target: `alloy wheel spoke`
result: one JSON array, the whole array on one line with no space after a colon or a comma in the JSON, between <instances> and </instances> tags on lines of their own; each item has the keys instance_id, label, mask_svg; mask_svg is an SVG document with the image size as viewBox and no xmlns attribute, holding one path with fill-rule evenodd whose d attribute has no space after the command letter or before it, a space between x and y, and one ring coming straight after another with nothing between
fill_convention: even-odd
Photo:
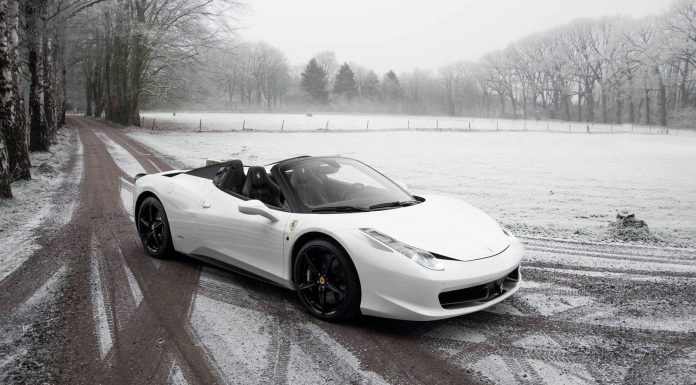
<instances>
[{"instance_id":1,"label":"alloy wheel spoke","mask_svg":"<svg viewBox=\"0 0 696 385\"><path fill-rule=\"evenodd\" d=\"M144 226L146 227L144 228L149 228L150 224L149 222L145 220L146 219L142 217L140 219L140 223Z\"/></svg>"},{"instance_id":2,"label":"alloy wheel spoke","mask_svg":"<svg viewBox=\"0 0 696 385\"><path fill-rule=\"evenodd\" d=\"M322 274L325 277L329 276L328 275L328 273L332 264L335 259L335 255L331 254L328 262L326 265Z\"/></svg>"},{"instance_id":3,"label":"alloy wheel spoke","mask_svg":"<svg viewBox=\"0 0 696 385\"><path fill-rule=\"evenodd\" d=\"M345 295L345 290L343 290L341 289L329 282L327 282L326 285L327 288L332 291L336 293L341 295Z\"/></svg>"},{"instance_id":4,"label":"alloy wheel spoke","mask_svg":"<svg viewBox=\"0 0 696 385\"><path fill-rule=\"evenodd\" d=\"M305 251L303 254L306 261L307 261L309 269L318 274L322 274L321 273L315 266L309 257L308 253Z\"/></svg>"},{"instance_id":5,"label":"alloy wheel spoke","mask_svg":"<svg viewBox=\"0 0 696 385\"><path fill-rule=\"evenodd\" d=\"M152 237L157 248L159 248L161 245L160 240L158 238L157 234L154 232L152 232Z\"/></svg>"},{"instance_id":6,"label":"alloy wheel spoke","mask_svg":"<svg viewBox=\"0 0 696 385\"><path fill-rule=\"evenodd\" d=\"M315 287L317 284L317 282L307 282L309 283L305 283L298 286L298 289L301 291Z\"/></svg>"},{"instance_id":7,"label":"alloy wheel spoke","mask_svg":"<svg viewBox=\"0 0 696 385\"><path fill-rule=\"evenodd\" d=\"M325 292L324 286L320 286L319 289L319 297L321 313L323 315L325 315L326 311L325 306L326 290Z\"/></svg>"}]
</instances>

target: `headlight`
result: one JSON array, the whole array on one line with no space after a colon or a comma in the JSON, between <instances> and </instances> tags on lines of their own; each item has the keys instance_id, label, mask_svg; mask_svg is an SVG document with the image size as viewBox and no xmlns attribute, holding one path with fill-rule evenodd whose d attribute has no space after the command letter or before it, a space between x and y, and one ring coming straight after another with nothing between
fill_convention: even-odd
<instances>
[{"instance_id":1,"label":"headlight","mask_svg":"<svg viewBox=\"0 0 696 385\"><path fill-rule=\"evenodd\" d=\"M361 228L360 230L366 234L391 248L401 254L422 266L431 270L436 270L440 271L445 269L442 265L431 253L405 244L394 239L376 230L369 228Z\"/></svg>"}]
</instances>

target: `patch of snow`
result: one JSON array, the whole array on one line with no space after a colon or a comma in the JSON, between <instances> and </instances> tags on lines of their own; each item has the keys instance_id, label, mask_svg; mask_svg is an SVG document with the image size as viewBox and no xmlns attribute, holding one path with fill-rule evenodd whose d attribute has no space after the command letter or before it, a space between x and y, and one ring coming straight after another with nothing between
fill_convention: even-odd
<instances>
[{"instance_id":1,"label":"patch of snow","mask_svg":"<svg viewBox=\"0 0 696 385\"><path fill-rule=\"evenodd\" d=\"M688 166L696 163L696 136L634 135L570 135L540 132L385 132L283 133L247 132L151 132L143 130L130 130L129 135L177 164L190 168L203 166L206 159L240 159L247 164L261 165L298 155L341 155L360 159L393 179L405 182L415 193L445 195L465 200L480 208L519 234L601 241L611 240L606 227L619 210L629 210L647 222L652 234L673 245L696 246L696 201L691 197L696 189L696 168ZM419 159L416 165L404 159Z\"/></svg>"},{"instance_id":2,"label":"patch of snow","mask_svg":"<svg viewBox=\"0 0 696 385\"><path fill-rule=\"evenodd\" d=\"M133 274L131 270L125 262L125 258L123 258L122 249L118 248L122 261L124 261L122 265L126 273L127 279L136 307L139 305L143 298L143 295L138 283Z\"/></svg>"},{"instance_id":3,"label":"patch of snow","mask_svg":"<svg viewBox=\"0 0 696 385\"><path fill-rule=\"evenodd\" d=\"M172 360L172 365L170 369L168 381L170 385L187 385L188 383L185 378L181 369L181 368L176 360Z\"/></svg>"},{"instance_id":4,"label":"patch of snow","mask_svg":"<svg viewBox=\"0 0 696 385\"><path fill-rule=\"evenodd\" d=\"M546 384L557 384L578 385L593 384L597 383L592 376L583 365L569 363L548 361L548 362L530 359L528 361L537 374L543 379Z\"/></svg>"},{"instance_id":5,"label":"patch of snow","mask_svg":"<svg viewBox=\"0 0 696 385\"><path fill-rule=\"evenodd\" d=\"M210 352L225 378L233 378L240 379L241 383L251 383L262 376L267 364L266 352L270 341L270 335L267 329L272 320L270 316L256 311L232 305L226 304L199 294L195 298L190 320L193 329L206 349Z\"/></svg>"},{"instance_id":6,"label":"patch of snow","mask_svg":"<svg viewBox=\"0 0 696 385\"><path fill-rule=\"evenodd\" d=\"M134 184L121 177L120 180L120 196L123 207L131 222L135 221L134 220L133 192Z\"/></svg>"},{"instance_id":7,"label":"patch of snow","mask_svg":"<svg viewBox=\"0 0 696 385\"><path fill-rule=\"evenodd\" d=\"M12 184L14 198L10 200L0 200L0 242L3 246L0 250L0 281L2 281L20 266L34 252L40 248L36 241L41 234L37 231L41 228L51 230L65 225L72 219L75 209L79 204L79 186L83 175L82 156L82 146L76 129L67 126L58 131L55 144L50 147L50 152L30 153L32 180L26 181L17 181ZM74 163L72 170L66 169L73 155Z\"/></svg>"},{"instance_id":8,"label":"patch of snow","mask_svg":"<svg viewBox=\"0 0 696 385\"><path fill-rule=\"evenodd\" d=\"M97 239L93 237L91 243L91 254L90 258L91 272L91 294L92 300L93 316L96 326L97 338L101 359L103 359L111 348L113 343L112 332L108 316L107 301L103 286L100 267L102 255L98 248Z\"/></svg>"},{"instance_id":9,"label":"patch of snow","mask_svg":"<svg viewBox=\"0 0 696 385\"><path fill-rule=\"evenodd\" d=\"M95 131L95 133L104 144L117 166L127 175L133 177L139 173L145 173L145 171L140 162L138 162L132 154L110 138L104 132Z\"/></svg>"},{"instance_id":10,"label":"patch of snow","mask_svg":"<svg viewBox=\"0 0 696 385\"><path fill-rule=\"evenodd\" d=\"M559 344L547 335L532 335L513 342L513 345L525 348L537 349L550 350L557 350L561 348Z\"/></svg>"},{"instance_id":11,"label":"patch of snow","mask_svg":"<svg viewBox=\"0 0 696 385\"><path fill-rule=\"evenodd\" d=\"M57 292L67 269L65 265L62 265L54 274L41 285L31 296L21 304L17 311L18 313L45 303L50 300L53 294Z\"/></svg>"},{"instance_id":12,"label":"patch of snow","mask_svg":"<svg viewBox=\"0 0 696 385\"><path fill-rule=\"evenodd\" d=\"M361 377L361 382L373 384L387 384L387 382L376 373L374 372L362 369L360 362L356 356L335 340L318 326L312 323L309 323L302 326L305 328L315 337L314 340L321 343L330 349L334 355L340 359L342 363L348 366Z\"/></svg>"},{"instance_id":13,"label":"patch of snow","mask_svg":"<svg viewBox=\"0 0 696 385\"><path fill-rule=\"evenodd\" d=\"M574 266L597 269L635 270L647 272L670 272L692 274L696 273L696 264L679 263L645 262L634 260L616 259L582 255L572 255L549 251L530 251L525 255L525 259L529 262L550 262L570 267Z\"/></svg>"},{"instance_id":14,"label":"patch of snow","mask_svg":"<svg viewBox=\"0 0 696 385\"><path fill-rule=\"evenodd\" d=\"M472 369L479 371L483 375L497 384L514 384L518 383L514 374L501 356L495 355L490 355L479 360L472 365Z\"/></svg>"},{"instance_id":15,"label":"patch of snow","mask_svg":"<svg viewBox=\"0 0 696 385\"><path fill-rule=\"evenodd\" d=\"M592 297L586 296L561 295L555 294L527 293L521 290L518 294L518 298L524 300L527 304L535 309L541 314L545 316L551 316L556 314L583 306L587 306L595 303L595 301Z\"/></svg>"}]
</instances>

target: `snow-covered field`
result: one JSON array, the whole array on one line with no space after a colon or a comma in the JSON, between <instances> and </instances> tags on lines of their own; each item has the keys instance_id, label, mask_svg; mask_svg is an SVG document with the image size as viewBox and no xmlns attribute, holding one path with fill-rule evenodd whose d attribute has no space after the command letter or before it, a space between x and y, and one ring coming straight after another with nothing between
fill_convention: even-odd
<instances>
[{"instance_id":1,"label":"snow-covered field","mask_svg":"<svg viewBox=\"0 0 696 385\"><path fill-rule=\"evenodd\" d=\"M32 181L18 181L12 184L14 199L0 201L0 273L0 281L4 279L22 264L39 246L36 241L39 235L39 229L47 230L57 228L69 222L78 203L79 184L82 178L82 145L75 129L67 126L57 132L56 143L52 145L49 152L31 153L31 167ZM74 165L71 170L68 164L71 160L71 156L75 156Z\"/></svg>"},{"instance_id":2,"label":"snow-covered field","mask_svg":"<svg viewBox=\"0 0 696 385\"><path fill-rule=\"evenodd\" d=\"M663 129L649 126L625 124L621 125L558 121L550 120L522 120L412 115L335 114L327 113L314 113L310 116L294 113L238 113L210 112L141 112L141 127L152 129L170 131L228 131L243 130L276 132L281 131L302 132L327 130L331 131L426 130L519 131L587 132L588 128L593 133L631 132L651 134L666 133ZM671 135L687 135L691 133L672 129Z\"/></svg>"},{"instance_id":3,"label":"snow-covered field","mask_svg":"<svg viewBox=\"0 0 696 385\"><path fill-rule=\"evenodd\" d=\"M208 159L240 158L247 164L262 164L302 154L317 155L338 154L362 160L394 179L407 183L413 191L422 194L442 194L464 199L479 207L520 234L602 241L613 241L607 230L607 224L614 219L618 211L627 210L647 222L653 234L664 244L696 246L696 136L692 135L649 135L569 134L557 132L450 132L412 131L299 133L245 132L153 132L133 129L129 135L163 155L180 167L200 167Z\"/></svg>"}]
</instances>

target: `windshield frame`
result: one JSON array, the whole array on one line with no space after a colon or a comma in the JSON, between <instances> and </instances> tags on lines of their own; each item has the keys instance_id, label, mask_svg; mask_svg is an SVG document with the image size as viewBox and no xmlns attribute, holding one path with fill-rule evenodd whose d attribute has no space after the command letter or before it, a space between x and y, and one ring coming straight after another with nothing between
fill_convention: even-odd
<instances>
[{"instance_id":1,"label":"windshield frame","mask_svg":"<svg viewBox=\"0 0 696 385\"><path fill-rule=\"evenodd\" d=\"M330 211L331 210L317 212L313 211L313 208L306 206L297 195L292 185L287 177L286 171L295 167L303 163L326 160L343 161L348 161L355 162L371 170L384 179L386 183L389 183L401 191L408 196L410 200L420 202L420 200L384 174L365 163L359 160L352 158L336 156L321 156L317 157L309 157L295 158L280 162L273 166L271 172L275 175L286 198L290 197L289 202L293 212L317 214L354 213L367 211L346 211L342 210ZM395 209L403 206L395 206L381 209ZM386 203L384 202L373 202L372 204Z\"/></svg>"}]
</instances>

